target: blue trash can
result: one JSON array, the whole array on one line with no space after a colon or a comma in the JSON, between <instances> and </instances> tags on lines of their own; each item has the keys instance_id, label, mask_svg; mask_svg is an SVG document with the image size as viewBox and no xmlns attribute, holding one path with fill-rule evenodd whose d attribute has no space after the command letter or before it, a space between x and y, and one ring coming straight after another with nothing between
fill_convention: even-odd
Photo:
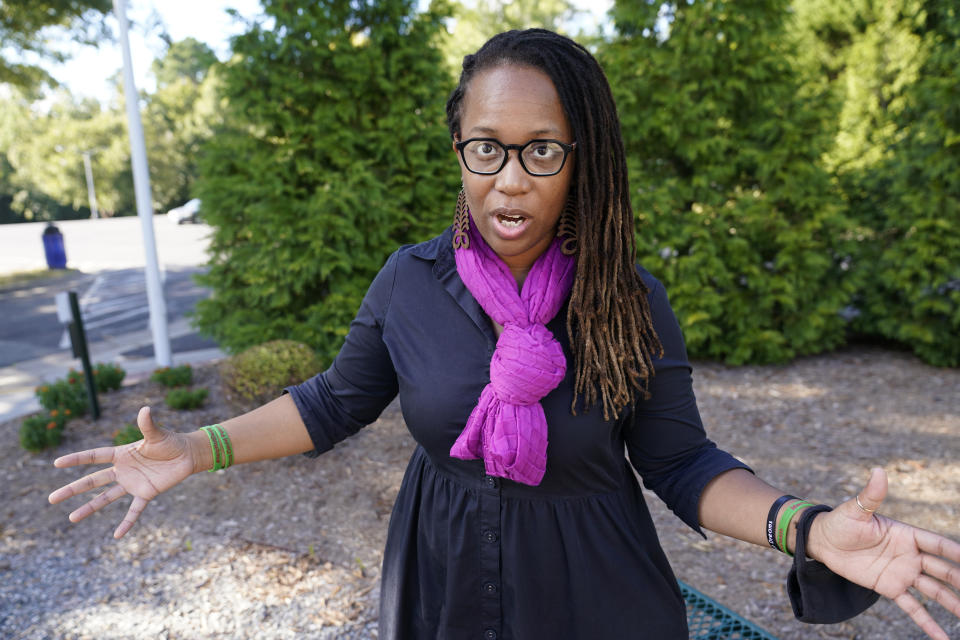
<instances>
[{"instance_id":1,"label":"blue trash can","mask_svg":"<svg viewBox=\"0 0 960 640\"><path fill-rule=\"evenodd\" d=\"M53 269L66 269L66 259L63 235L53 223L49 223L45 229L42 236L46 261L48 268Z\"/></svg>"}]
</instances>

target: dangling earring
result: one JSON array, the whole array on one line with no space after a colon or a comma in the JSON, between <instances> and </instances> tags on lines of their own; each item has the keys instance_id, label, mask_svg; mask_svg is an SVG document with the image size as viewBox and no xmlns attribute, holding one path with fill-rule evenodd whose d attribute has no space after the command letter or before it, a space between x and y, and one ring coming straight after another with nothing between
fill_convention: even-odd
<instances>
[{"instance_id":1,"label":"dangling earring","mask_svg":"<svg viewBox=\"0 0 960 640\"><path fill-rule=\"evenodd\" d=\"M461 189L457 199L456 213L453 226L453 237L452 244L454 249L468 249L470 244L469 231L469 208L467 203L464 189Z\"/></svg>"},{"instance_id":2,"label":"dangling earring","mask_svg":"<svg viewBox=\"0 0 960 640\"><path fill-rule=\"evenodd\" d=\"M558 223L557 236L562 240L560 248L563 254L569 256L575 255L578 249L577 228L577 198L575 193L571 192L568 196L565 206Z\"/></svg>"}]
</instances>

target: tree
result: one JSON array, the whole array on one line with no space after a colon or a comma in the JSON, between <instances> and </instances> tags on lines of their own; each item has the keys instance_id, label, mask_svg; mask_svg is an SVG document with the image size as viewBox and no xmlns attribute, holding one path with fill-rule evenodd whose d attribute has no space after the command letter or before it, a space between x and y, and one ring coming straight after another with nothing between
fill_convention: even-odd
<instances>
[{"instance_id":1,"label":"tree","mask_svg":"<svg viewBox=\"0 0 960 640\"><path fill-rule=\"evenodd\" d=\"M151 68L156 79L158 88L165 87L178 82L185 81L189 82L195 87L199 86L206 77L211 67L219 61L209 46L191 37L178 41L169 41L166 53L162 58L158 58L152 63Z\"/></svg>"},{"instance_id":2,"label":"tree","mask_svg":"<svg viewBox=\"0 0 960 640\"><path fill-rule=\"evenodd\" d=\"M61 28L66 30L77 40L91 45L107 36L105 24L101 18L111 10L111 0L6 0L0 4L0 40L5 48L13 53L15 58L22 58L25 53L58 61L63 61L67 57L63 52L51 47L47 35L50 28ZM48 74L35 64L0 58L0 83L7 83L28 90L33 89L42 84L56 84Z\"/></svg>"},{"instance_id":3,"label":"tree","mask_svg":"<svg viewBox=\"0 0 960 640\"><path fill-rule=\"evenodd\" d=\"M807 57L819 71L820 79L841 101L836 140L824 159L834 173L857 226L857 241L852 267L861 285L851 307L856 332L902 342L931 364L960 365L960 241L956 220L960 219L958 181L960 120L957 116L955 70L960 61L956 41L960 20L952 3L915 0L832 2L808 0L796 3L796 30Z\"/></svg>"},{"instance_id":4,"label":"tree","mask_svg":"<svg viewBox=\"0 0 960 640\"><path fill-rule=\"evenodd\" d=\"M100 206L107 213L126 207L126 196L132 197L132 187L125 192L117 189L117 185L129 180L129 154L122 115L119 111L103 108L96 100L77 101L67 92L61 90L52 95L44 109L15 92L8 100L0 101L0 111L10 123L2 128L0 146L10 172L0 183L0 193L10 194L10 207L20 220L48 220L90 216L82 155L83 151L93 151L91 158Z\"/></svg>"},{"instance_id":5,"label":"tree","mask_svg":"<svg viewBox=\"0 0 960 640\"><path fill-rule=\"evenodd\" d=\"M492 36L507 30L537 27L563 32L563 24L572 19L579 13L570 0L475 0L471 2L458 2L454 8L453 30L443 38L443 49L447 65L453 74L458 75L465 55L475 52Z\"/></svg>"},{"instance_id":6,"label":"tree","mask_svg":"<svg viewBox=\"0 0 960 640\"><path fill-rule=\"evenodd\" d=\"M839 312L848 304L854 285L845 273L849 223L820 156L832 145L831 121L835 120L835 105L796 62L796 50L786 28L787 0L754 0L746 7L717 0L688 0L678 3L617 1L613 11L617 38L600 52L620 109L638 223L637 245L642 263L665 282L692 355L736 363L784 361L798 354L822 352L845 340L845 323Z\"/></svg>"},{"instance_id":7,"label":"tree","mask_svg":"<svg viewBox=\"0 0 960 640\"><path fill-rule=\"evenodd\" d=\"M197 163L202 147L222 121L219 92L218 60L210 47L191 38L171 43L163 56L156 59L151 67L158 83L155 93L146 96L146 105L143 113L144 133L147 146L154 205L156 210L164 211L184 203L191 198L194 181L198 173Z\"/></svg>"},{"instance_id":8,"label":"tree","mask_svg":"<svg viewBox=\"0 0 960 640\"><path fill-rule=\"evenodd\" d=\"M7 194L4 221L63 219L90 216L82 156L89 152L99 207L105 215L123 215L136 213L126 118L119 84L112 101L105 106L92 99L78 101L63 88L52 93L43 104L32 103L21 91L11 91L8 100L0 100L0 151L0 194ZM184 44L171 43L170 52L153 65L164 77L153 94L144 94L143 124L147 146L154 210L164 211L188 200L197 171L196 162L202 143L213 134L213 129L221 120L216 74L200 67L211 59L216 60L209 48L195 41ZM193 56L184 66L184 51Z\"/></svg>"},{"instance_id":9,"label":"tree","mask_svg":"<svg viewBox=\"0 0 960 640\"><path fill-rule=\"evenodd\" d=\"M425 13L416 13L414 0L266 2L262 3L267 17L235 40L233 56L222 71L226 123L204 148L196 193L203 201L202 213L214 228L209 272L201 281L213 289L213 296L197 306L197 324L227 349L235 350L276 338L289 338L310 344L328 358L337 351L368 284L389 253L401 244L422 240L450 224L459 175L444 121L444 102L452 87L436 43L449 7L436 1Z\"/></svg>"},{"instance_id":10,"label":"tree","mask_svg":"<svg viewBox=\"0 0 960 640\"><path fill-rule=\"evenodd\" d=\"M960 366L960 187L960 94L955 73L960 64L960 12L951 0L926 0L904 15L922 39L922 60L916 79L904 92L904 108L893 117L900 135L892 143L883 170L889 177L878 190L884 196L881 219L876 222L881 251L872 269L874 285L865 291L863 305L868 321L882 335L908 345L923 359L940 366Z\"/></svg>"}]
</instances>

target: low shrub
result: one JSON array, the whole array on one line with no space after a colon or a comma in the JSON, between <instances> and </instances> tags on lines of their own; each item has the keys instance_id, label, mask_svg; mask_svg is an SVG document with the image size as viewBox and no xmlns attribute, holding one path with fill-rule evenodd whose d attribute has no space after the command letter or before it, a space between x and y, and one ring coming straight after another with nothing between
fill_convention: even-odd
<instances>
[{"instance_id":1,"label":"low shrub","mask_svg":"<svg viewBox=\"0 0 960 640\"><path fill-rule=\"evenodd\" d=\"M117 430L113 436L113 444L116 446L120 446L138 441L144 438L138 426L134 423L127 423L124 428Z\"/></svg>"},{"instance_id":2,"label":"low shrub","mask_svg":"<svg viewBox=\"0 0 960 640\"><path fill-rule=\"evenodd\" d=\"M157 382L166 387L179 387L191 385L193 378L193 373L190 365L183 365L178 367L165 367L155 370L151 377L152 381Z\"/></svg>"},{"instance_id":3,"label":"low shrub","mask_svg":"<svg viewBox=\"0 0 960 640\"><path fill-rule=\"evenodd\" d=\"M56 410L68 411L67 416L75 417L86 413L88 406L87 391L83 382L83 377L72 371L66 378L37 387L35 392L41 407L49 411Z\"/></svg>"},{"instance_id":4,"label":"low shrub","mask_svg":"<svg viewBox=\"0 0 960 640\"><path fill-rule=\"evenodd\" d=\"M312 349L305 344L290 340L276 340L252 347L228 359L221 367L222 378L228 392L242 405L260 405L279 396L286 386L299 383L320 371L321 363Z\"/></svg>"},{"instance_id":5,"label":"low shrub","mask_svg":"<svg viewBox=\"0 0 960 640\"><path fill-rule=\"evenodd\" d=\"M105 363L98 363L95 367L93 372L96 382L98 392L106 392L119 389L126 374L125 370L118 366Z\"/></svg>"},{"instance_id":6,"label":"low shrub","mask_svg":"<svg viewBox=\"0 0 960 640\"><path fill-rule=\"evenodd\" d=\"M119 389L126 374L125 370L118 366L106 363L97 363L93 368L93 374L97 391L101 393ZM78 384L85 385L85 376L83 372L71 368L68 373L67 380L75 379Z\"/></svg>"},{"instance_id":7,"label":"low shrub","mask_svg":"<svg viewBox=\"0 0 960 640\"><path fill-rule=\"evenodd\" d=\"M183 410L196 409L203 405L208 395L208 391L205 387L191 390L187 389L173 389L166 394L165 401L168 406L174 409Z\"/></svg>"},{"instance_id":8,"label":"low shrub","mask_svg":"<svg viewBox=\"0 0 960 640\"><path fill-rule=\"evenodd\" d=\"M29 417L24 420L19 431L19 437L22 448L32 452L38 452L50 447L57 446L61 441L63 426L62 413L57 416L41 413Z\"/></svg>"}]
</instances>

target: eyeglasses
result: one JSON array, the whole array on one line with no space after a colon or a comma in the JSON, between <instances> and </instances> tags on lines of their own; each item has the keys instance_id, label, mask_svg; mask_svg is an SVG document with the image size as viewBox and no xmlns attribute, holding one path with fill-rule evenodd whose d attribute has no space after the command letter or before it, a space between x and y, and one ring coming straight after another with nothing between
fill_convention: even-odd
<instances>
[{"instance_id":1,"label":"eyeglasses","mask_svg":"<svg viewBox=\"0 0 960 640\"><path fill-rule=\"evenodd\" d=\"M509 150L517 150L520 164L528 174L539 177L555 175L561 171L569 154L576 146L576 142L568 144L552 139L533 139L522 145L512 144L505 144L494 138L472 138L453 145L459 152L467 169L472 173L484 175L498 174L507 164Z\"/></svg>"}]
</instances>

